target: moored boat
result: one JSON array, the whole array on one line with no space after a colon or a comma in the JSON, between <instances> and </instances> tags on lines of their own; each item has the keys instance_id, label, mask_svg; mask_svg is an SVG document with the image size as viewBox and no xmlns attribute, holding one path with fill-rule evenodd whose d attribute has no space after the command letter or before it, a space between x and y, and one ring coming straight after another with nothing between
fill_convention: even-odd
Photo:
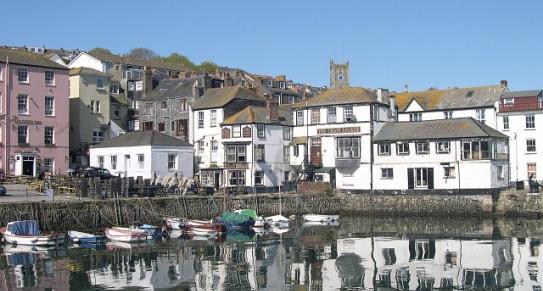
<instances>
[{"instance_id":1,"label":"moored boat","mask_svg":"<svg viewBox=\"0 0 543 291\"><path fill-rule=\"evenodd\" d=\"M211 220L187 220L185 223L185 231L189 231L194 228L212 229L216 231L218 235L219 234L223 234L227 232L226 226L220 223L214 222Z\"/></svg>"},{"instance_id":2,"label":"moored boat","mask_svg":"<svg viewBox=\"0 0 543 291\"><path fill-rule=\"evenodd\" d=\"M48 246L55 245L63 243L65 238L64 234L58 233L42 234L39 229L37 221L33 220L25 220L23 221L19 221L9 222L6 227L0 228L0 232L3 236L6 242L8 243L20 245L43 246Z\"/></svg>"},{"instance_id":3,"label":"moored boat","mask_svg":"<svg viewBox=\"0 0 543 291\"><path fill-rule=\"evenodd\" d=\"M339 215L328 215L310 214L306 214L308 215L303 215L303 217L304 221L313 222L333 222L338 220L339 219Z\"/></svg>"},{"instance_id":4,"label":"moored boat","mask_svg":"<svg viewBox=\"0 0 543 291\"><path fill-rule=\"evenodd\" d=\"M256 213L253 217L242 212L239 213L235 212L224 212L220 218L220 223L224 224L228 229L245 229L252 228L255 224Z\"/></svg>"},{"instance_id":5,"label":"moored boat","mask_svg":"<svg viewBox=\"0 0 543 291\"><path fill-rule=\"evenodd\" d=\"M91 244L100 243L104 241L104 237L92 234L76 231L68 231L68 236L73 242L85 244Z\"/></svg>"},{"instance_id":6,"label":"moored boat","mask_svg":"<svg viewBox=\"0 0 543 291\"><path fill-rule=\"evenodd\" d=\"M106 228L105 231L107 238L114 241L127 242L136 242L143 241L147 239L147 235L144 230L134 229L122 227L113 227L111 228Z\"/></svg>"},{"instance_id":7,"label":"moored boat","mask_svg":"<svg viewBox=\"0 0 543 291\"><path fill-rule=\"evenodd\" d=\"M190 231L191 234L195 236L216 236L218 232L213 229L203 228L193 227Z\"/></svg>"},{"instance_id":8,"label":"moored boat","mask_svg":"<svg viewBox=\"0 0 543 291\"><path fill-rule=\"evenodd\" d=\"M281 215L273 215L275 216L266 217L265 219L270 226L276 228L288 228L289 226L289 219Z\"/></svg>"},{"instance_id":9,"label":"moored boat","mask_svg":"<svg viewBox=\"0 0 543 291\"><path fill-rule=\"evenodd\" d=\"M173 230L182 230L184 226L184 220L183 220L180 218L175 218L169 217L171 218L165 218L164 220L167 228Z\"/></svg>"}]
</instances>

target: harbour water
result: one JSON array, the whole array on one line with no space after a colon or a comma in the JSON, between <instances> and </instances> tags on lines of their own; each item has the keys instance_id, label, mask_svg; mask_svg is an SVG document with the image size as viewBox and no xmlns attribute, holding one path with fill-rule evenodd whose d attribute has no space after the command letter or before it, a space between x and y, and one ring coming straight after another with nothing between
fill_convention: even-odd
<instances>
[{"instance_id":1,"label":"harbour water","mask_svg":"<svg viewBox=\"0 0 543 291\"><path fill-rule=\"evenodd\" d=\"M110 243L101 247L67 245L52 249L3 246L3 254L0 258L0 290L353 290L430 290L438 288L445 290L463 289L478 290L540 290L543 278L539 273L543 265L541 220L514 220L394 218L341 217L339 225L304 225L302 221L295 221L288 232L238 233L221 240L191 240L178 237L139 244Z\"/></svg>"}]
</instances>

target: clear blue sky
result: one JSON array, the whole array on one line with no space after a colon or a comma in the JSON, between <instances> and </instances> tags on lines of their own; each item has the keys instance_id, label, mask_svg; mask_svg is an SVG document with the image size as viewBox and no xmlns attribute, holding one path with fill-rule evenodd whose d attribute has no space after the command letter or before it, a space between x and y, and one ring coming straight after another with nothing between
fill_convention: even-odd
<instances>
[{"instance_id":1,"label":"clear blue sky","mask_svg":"<svg viewBox=\"0 0 543 291\"><path fill-rule=\"evenodd\" d=\"M351 66L351 84L374 88L385 87L400 91L406 83L413 90L423 90L433 86L440 87L497 84L502 79L507 79L512 90L543 88L543 1L440 0L412 1L389 0L369 1L189 1L40 1L2 0L0 43L11 45L44 45L48 47L81 48L106 47L117 53L127 52L134 47L147 47L162 55L178 51L196 62L210 60L221 65L242 68L251 72L270 75L285 74L291 79L316 85L328 85L328 62L331 57L339 61L349 59Z\"/></svg>"}]
</instances>

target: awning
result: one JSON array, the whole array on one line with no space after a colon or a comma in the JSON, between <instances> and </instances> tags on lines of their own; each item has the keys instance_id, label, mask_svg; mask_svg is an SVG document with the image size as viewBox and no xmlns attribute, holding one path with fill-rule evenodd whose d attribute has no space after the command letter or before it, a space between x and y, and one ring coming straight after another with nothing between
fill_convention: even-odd
<instances>
[{"instance_id":1,"label":"awning","mask_svg":"<svg viewBox=\"0 0 543 291\"><path fill-rule=\"evenodd\" d=\"M295 145L306 144L307 142L307 138L305 137L295 137L290 143L290 145Z\"/></svg>"}]
</instances>

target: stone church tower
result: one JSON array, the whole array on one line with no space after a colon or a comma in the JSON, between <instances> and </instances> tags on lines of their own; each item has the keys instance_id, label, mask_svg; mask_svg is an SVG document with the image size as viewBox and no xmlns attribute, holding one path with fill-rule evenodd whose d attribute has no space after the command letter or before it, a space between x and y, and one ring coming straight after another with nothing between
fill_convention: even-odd
<instances>
[{"instance_id":1,"label":"stone church tower","mask_svg":"<svg viewBox=\"0 0 543 291\"><path fill-rule=\"evenodd\" d=\"M349 62L347 61L343 64L335 64L331 58L330 63L330 88L342 88L349 87Z\"/></svg>"}]
</instances>

